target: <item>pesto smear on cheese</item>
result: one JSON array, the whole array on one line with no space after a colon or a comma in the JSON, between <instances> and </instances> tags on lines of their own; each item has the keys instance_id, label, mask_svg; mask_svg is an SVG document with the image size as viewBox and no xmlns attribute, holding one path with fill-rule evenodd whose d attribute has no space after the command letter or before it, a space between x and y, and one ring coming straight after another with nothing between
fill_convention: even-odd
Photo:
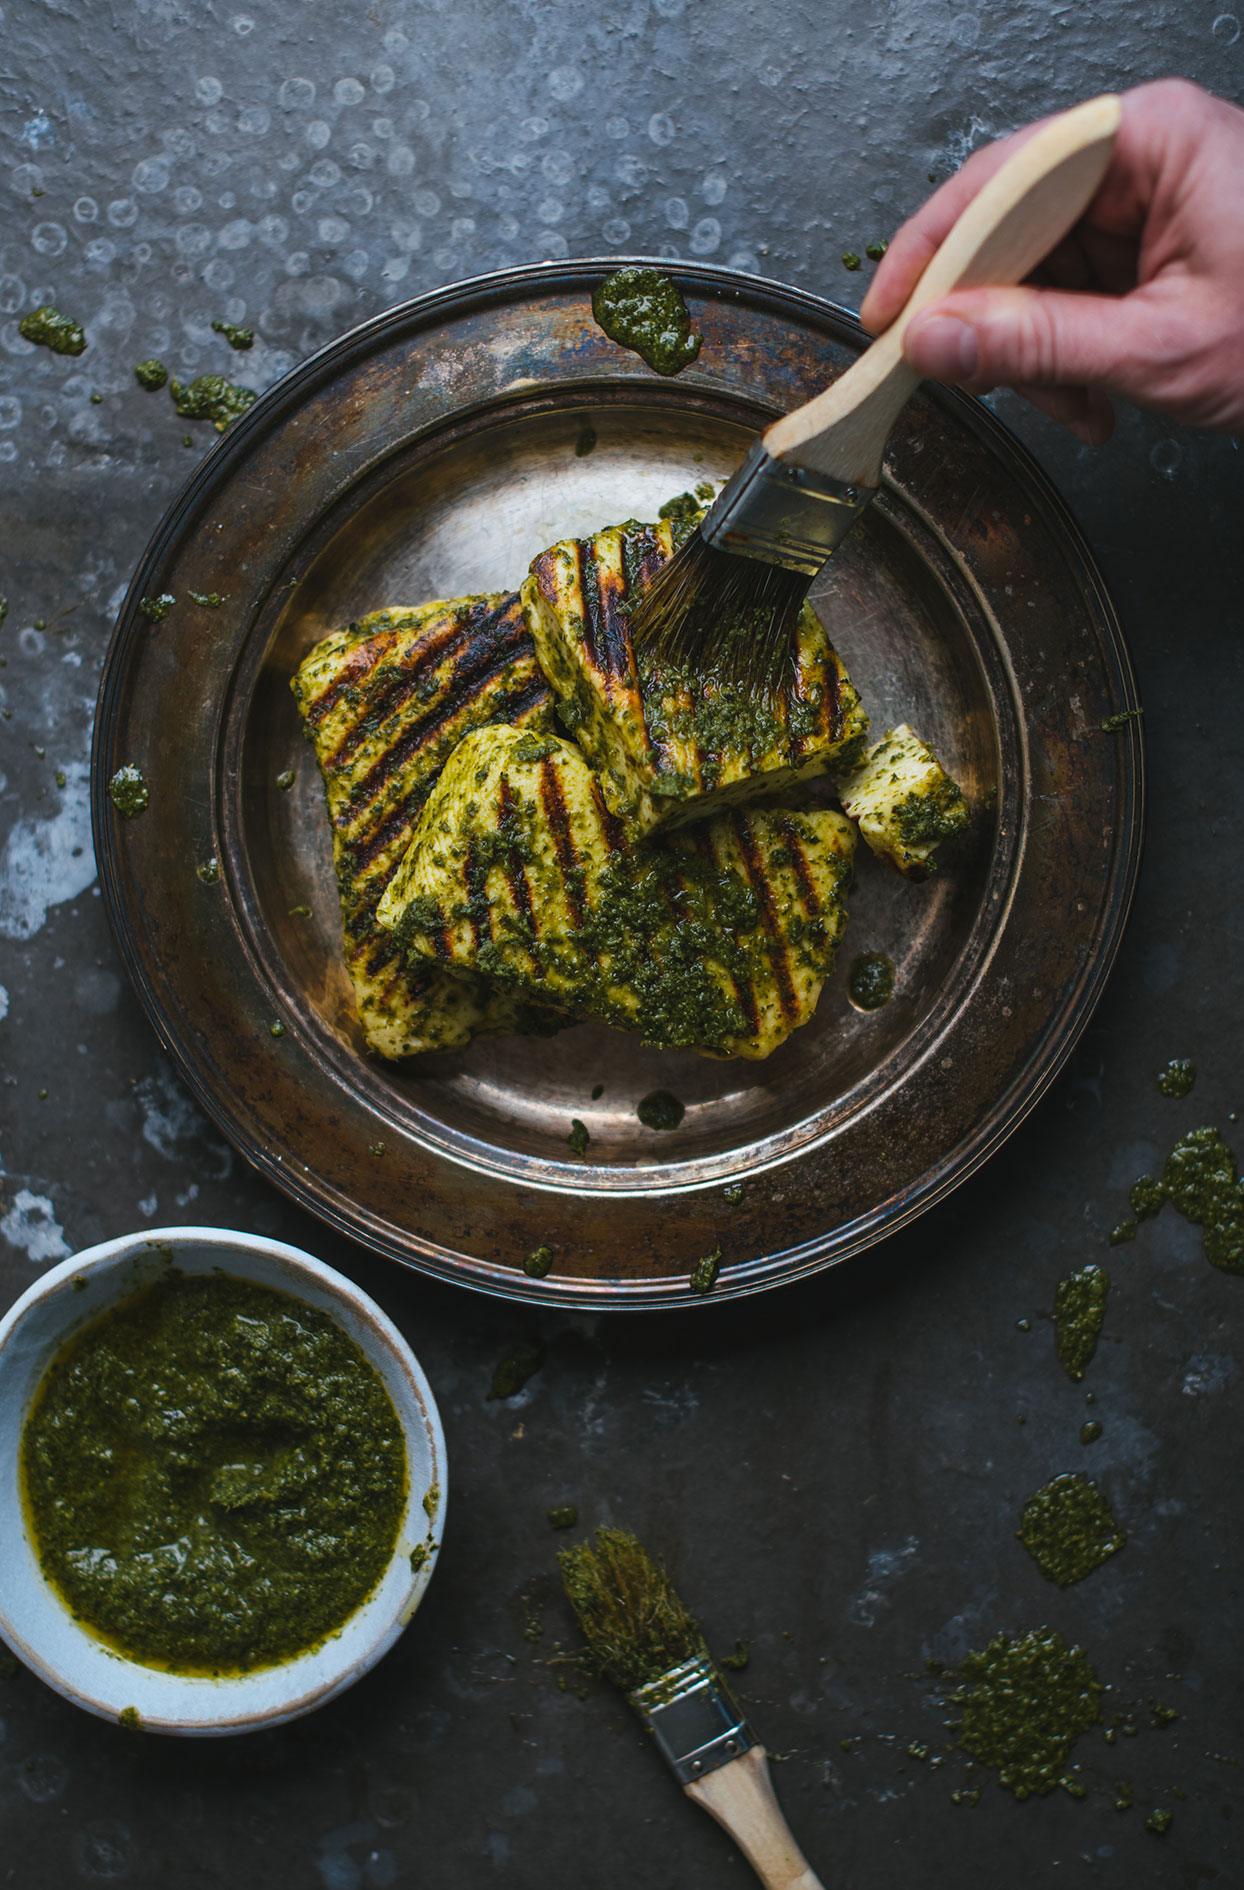
<instances>
[{"instance_id":1,"label":"pesto smear on cheese","mask_svg":"<svg viewBox=\"0 0 1244 1890\"><path fill-rule=\"evenodd\" d=\"M231 1673L272 1665L314 1646L349 1619L374 1588L390 1560L406 1502L407 1464L401 1426L383 1382L357 1346L327 1314L280 1292L219 1274L190 1277L171 1271L119 1303L73 1338L46 1371L22 1433L21 1472L29 1529L43 1572L81 1622L126 1656L147 1665L188 1673Z\"/></svg>"}]
</instances>

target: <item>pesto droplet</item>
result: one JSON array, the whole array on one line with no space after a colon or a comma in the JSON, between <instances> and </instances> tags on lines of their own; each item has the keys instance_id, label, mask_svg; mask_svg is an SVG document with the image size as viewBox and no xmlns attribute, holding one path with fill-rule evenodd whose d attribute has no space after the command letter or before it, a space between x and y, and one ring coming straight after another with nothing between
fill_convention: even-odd
<instances>
[{"instance_id":1,"label":"pesto droplet","mask_svg":"<svg viewBox=\"0 0 1244 1890\"><path fill-rule=\"evenodd\" d=\"M254 330L216 319L211 323L212 330L225 338L231 348L236 351L248 351L254 344Z\"/></svg>"},{"instance_id":2,"label":"pesto droplet","mask_svg":"<svg viewBox=\"0 0 1244 1890\"><path fill-rule=\"evenodd\" d=\"M551 1249L546 1245L542 1245L528 1253L523 1263L523 1271L529 1277L538 1279L547 1277L552 1267L553 1257Z\"/></svg>"},{"instance_id":3,"label":"pesto droplet","mask_svg":"<svg viewBox=\"0 0 1244 1890\"><path fill-rule=\"evenodd\" d=\"M155 597L144 597L139 600L139 609L153 624L161 621L176 604L176 596L166 592Z\"/></svg>"},{"instance_id":4,"label":"pesto droplet","mask_svg":"<svg viewBox=\"0 0 1244 1890\"><path fill-rule=\"evenodd\" d=\"M1078 1382L1094 1356L1105 1315L1110 1282L1106 1270L1093 1262L1067 1276L1056 1287L1054 1306L1055 1343L1059 1360L1069 1377Z\"/></svg>"},{"instance_id":5,"label":"pesto droplet","mask_svg":"<svg viewBox=\"0 0 1244 1890\"><path fill-rule=\"evenodd\" d=\"M617 271L597 287L592 298L593 315L609 339L636 352L659 373L671 377L696 360L703 338L692 334L689 314L684 299L674 283L654 269L630 268Z\"/></svg>"},{"instance_id":6,"label":"pesto droplet","mask_svg":"<svg viewBox=\"0 0 1244 1890\"><path fill-rule=\"evenodd\" d=\"M1228 1272L1244 1273L1244 1193L1237 1177L1236 1157L1214 1128L1204 1127L1192 1131L1177 1143L1164 1167L1162 1180L1167 1198L1191 1223L1202 1226L1205 1253L1212 1264Z\"/></svg>"},{"instance_id":7,"label":"pesto droplet","mask_svg":"<svg viewBox=\"0 0 1244 1890\"><path fill-rule=\"evenodd\" d=\"M966 1683L952 1697L963 1708L958 1743L969 1756L997 1770L999 1782L1020 1799L1046 1794L1061 1782L1065 1763L1078 1738L1098 1724L1103 1688L1085 1654L1046 1626L1018 1635L999 1633L983 1651L971 1651L961 1664Z\"/></svg>"},{"instance_id":8,"label":"pesto droplet","mask_svg":"<svg viewBox=\"0 0 1244 1890\"><path fill-rule=\"evenodd\" d=\"M584 1157L591 1141L590 1133L584 1123L579 1118L573 1118L570 1132L566 1139L568 1145L575 1156L579 1158Z\"/></svg>"},{"instance_id":9,"label":"pesto droplet","mask_svg":"<svg viewBox=\"0 0 1244 1890\"><path fill-rule=\"evenodd\" d=\"M187 593L194 603L202 607L215 609L221 607L228 599L228 594L221 594L217 592L201 593L192 590Z\"/></svg>"},{"instance_id":10,"label":"pesto droplet","mask_svg":"<svg viewBox=\"0 0 1244 1890\"><path fill-rule=\"evenodd\" d=\"M842 254L841 259L844 267L851 272L859 271L862 267L861 258L855 252L847 251Z\"/></svg>"},{"instance_id":11,"label":"pesto droplet","mask_svg":"<svg viewBox=\"0 0 1244 1890\"><path fill-rule=\"evenodd\" d=\"M174 380L169 381L169 390L176 413L184 419L211 421L218 433L223 433L233 421L252 406L258 397L255 390L228 382L223 375L202 375L187 385ZM186 444L192 443L187 435Z\"/></svg>"},{"instance_id":12,"label":"pesto droplet","mask_svg":"<svg viewBox=\"0 0 1244 1890\"><path fill-rule=\"evenodd\" d=\"M873 241L866 246L865 254L868 259L875 262L880 261L887 251L888 245L887 241Z\"/></svg>"},{"instance_id":13,"label":"pesto droplet","mask_svg":"<svg viewBox=\"0 0 1244 1890\"><path fill-rule=\"evenodd\" d=\"M197 875L204 884L211 884L217 882L219 878L219 859L213 856L196 868Z\"/></svg>"},{"instance_id":14,"label":"pesto droplet","mask_svg":"<svg viewBox=\"0 0 1244 1890\"><path fill-rule=\"evenodd\" d=\"M1081 1472L1061 1474L1028 1499L1023 1508L1019 1536L1045 1577L1062 1588L1079 1581L1124 1546L1127 1539L1096 1484Z\"/></svg>"},{"instance_id":15,"label":"pesto droplet","mask_svg":"<svg viewBox=\"0 0 1244 1890\"><path fill-rule=\"evenodd\" d=\"M893 994L895 977L895 967L888 958L878 953L859 954L853 961L848 972L847 989L849 1000L856 1009L866 1012L877 1010L889 1002Z\"/></svg>"},{"instance_id":16,"label":"pesto droplet","mask_svg":"<svg viewBox=\"0 0 1244 1890\"><path fill-rule=\"evenodd\" d=\"M544 1347L537 1340L519 1345L494 1367L487 1400L507 1400L517 1395L540 1369L544 1359Z\"/></svg>"},{"instance_id":17,"label":"pesto droplet","mask_svg":"<svg viewBox=\"0 0 1244 1890\"><path fill-rule=\"evenodd\" d=\"M577 1506L572 1503L565 1503L550 1508L547 1513L547 1519L551 1527L558 1529L573 1527L578 1522L578 1513Z\"/></svg>"},{"instance_id":18,"label":"pesto droplet","mask_svg":"<svg viewBox=\"0 0 1244 1890\"><path fill-rule=\"evenodd\" d=\"M1137 1221L1155 1217L1159 1212L1166 1199L1165 1189L1160 1181L1150 1176L1141 1176L1133 1185L1129 1194L1129 1203Z\"/></svg>"},{"instance_id":19,"label":"pesto droplet","mask_svg":"<svg viewBox=\"0 0 1244 1890\"><path fill-rule=\"evenodd\" d=\"M1129 721L1140 718L1144 712L1142 708L1138 707L1117 712L1106 717L1100 724L1101 732L1115 732L1125 727Z\"/></svg>"},{"instance_id":20,"label":"pesto droplet","mask_svg":"<svg viewBox=\"0 0 1244 1890\"><path fill-rule=\"evenodd\" d=\"M131 819L143 813L149 803L150 798L148 786L142 772L132 764L126 764L117 770L109 782L108 792L115 809L122 818Z\"/></svg>"},{"instance_id":21,"label":"pesto droplet","mask_svg":"<svg viewBox=\"0 0 1244 1890\"><path fill-rule=\"evenodd\" d=\"M685 1117L685 1105L668 1090L658 1090L648 1094L637 1105L636 1114L642 1125L651 1130L668 1132L677 1129Z\"/></svg>"},{"instance_id":22,"label":"pesto droplet","mask_svg":"<svg viewBox=\"0 0 1244 1890\"><path fill-rule=\"evenodd\" d=\"M1156 1080L1159 1091L1165 1096L1180 1099L1189 1094L1195 1083L1197 1071L1195 1063L1187 1059L1171 1059L1159 1073Z\"/></svg>"},{"instance_id":23,"label":"pesto droplet","mask_svg":"<svg viewBox=\"0 0 1244 1890\"><path fill-rule=\"evenodd\" d=\"M138 384L147 391L157 391L165 386L168 380L168 369L158 358L149 358L136 364L134 368L134 375Z\"/></svg>"},{"instance_id":24,"label":"pesto droplet","mask_svg":"<svg viewBox=\"0 0 1244 1890\"><path fill-rule=\"evenodd\" d=\"M715 1285L720 1272L722 1261L722 1251L719 1246L713 1252L697 1261L691 1272L689 1285L691 1292L698 1295L707 1295Z\"/></svg>"},{"instance_id":25,"label":"pesto droplet","mask_svg":"<svg viewBox=\"0 0 1244 1890\"><path fill-rule=\"evenodd\" d=\"M81 325L48 303L25 315L18 324L20 334L27 340L61 355L80 356L88 344Z\"/></svg>"}]
</instances>

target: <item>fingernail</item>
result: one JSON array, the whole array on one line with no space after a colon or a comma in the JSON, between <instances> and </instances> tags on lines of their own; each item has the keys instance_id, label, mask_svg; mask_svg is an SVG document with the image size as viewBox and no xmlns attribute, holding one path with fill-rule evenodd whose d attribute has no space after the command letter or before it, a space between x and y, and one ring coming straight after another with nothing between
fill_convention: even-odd
<instances>
[{"instance_id":1,"label":"fingernail","mask_svg":"<svg viewBox=\"0 0 1244 1890\"><path fill-rule=\"evenodd\" d=\"M904 352L910 364L927 377L950 381L965 381L975 378L979 367L979 347L974 329L967 323L952 316L931 314L915 317L904 341Z\"/></svg>"}]
</instances>

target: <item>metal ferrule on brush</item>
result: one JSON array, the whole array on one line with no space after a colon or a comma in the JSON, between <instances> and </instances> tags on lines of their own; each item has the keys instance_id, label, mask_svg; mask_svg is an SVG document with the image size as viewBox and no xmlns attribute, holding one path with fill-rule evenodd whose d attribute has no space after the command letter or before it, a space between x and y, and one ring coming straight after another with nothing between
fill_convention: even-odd
<instances>
[{"instance_id":1,"label":"metal ferrule on brush","mask_svg":"<svg viewBox=\"0 0 1244 1890\"><path fill-rule=\"evenodd\" d=\"M727 483L700 527L701 537L715 549L814 576L851 529L859 515L875 495L876 488L853 487L810 469L788 465L769 454L760 438Z\"/></svg>"},{"instance_id":2,"label":"metal ferrule on brush","mask_svg":"<svg viewBox=\"0 0 1244 1890\"><path fill-rule=\"evenodd\" d=\"M702 1656L691 1659L630 1693L630 1702L679 1780L685 1786L736 1758L758 1742L710 1658Z\"/></svg>"}]
</instances>

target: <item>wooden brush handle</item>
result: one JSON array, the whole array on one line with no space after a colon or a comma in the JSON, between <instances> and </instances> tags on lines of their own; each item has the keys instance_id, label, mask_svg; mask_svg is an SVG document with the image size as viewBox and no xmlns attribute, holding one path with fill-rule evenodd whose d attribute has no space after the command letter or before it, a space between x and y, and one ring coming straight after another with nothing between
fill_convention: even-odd
<instances>
[{"instance_id":1,"label":"wooden brush handle","mask_svg":"<svg viewBox=\"0 0 1244 1890\"><path fill-rule=\"evenodd\" d=\"M1010 156L963 211L928 264L902 313L853 365L821 395L770 425L763 438L768 453L793 465L812 468L854 486L875 487L880 483L883 450L891 427L921 378L903 359L902 344L907 325L919 310L960 287L1015 284L1023 279L1069 231L1091 201L1108 167L1122 111L1119 97L1107 93L1053 118Z\"/></svg>"},{"instance_id":2,"label":"wooden brush handle","mask_svg":"<svg viewBox=\"0 0 1244 1890\"><path fill-rule=\"evenodd\" d=\"M684 1788L687 1796L708 1812L733 1838L767 1890L823 1890L823 1886L799 1850L779 1806L770 1779L765 1749L760 1744Z\"/></svg>"}]
</instances>

